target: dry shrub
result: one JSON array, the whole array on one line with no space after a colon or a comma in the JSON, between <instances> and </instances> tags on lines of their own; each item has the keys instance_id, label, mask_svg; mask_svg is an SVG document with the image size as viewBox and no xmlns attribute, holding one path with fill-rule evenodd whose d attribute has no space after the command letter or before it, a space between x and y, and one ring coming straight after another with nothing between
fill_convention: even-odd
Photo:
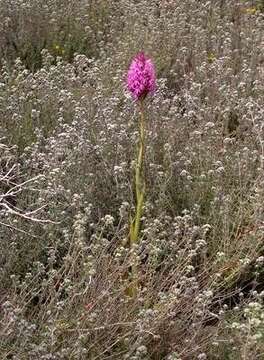
<instances>
[{"instance_id":1,"label":"dry shrub","mask_svg":"<svg viewBox=\"0 0 264 360\"><path fill-rule=\"evenodd\" d=\"M263 17L257 3L227 1L168 1L156 2L140 1L44 2L26 1L2 1L0 46L2 58L0 78L1 159L0 166L1 301L0 352L3 359L233 359L260 359L263 354L263 158ZM148 101L146 165L147 195L142 224L140 244L130 250L127 245L129 215L133 207L134 190L132 180L135 145L138 134L136 108L124 90L124 78L131 56L142 48L152 56L158 71L158 90ZM139 290L135 299L127 296L131 259L136 259L139 270Z\"/></svg>"}]
</instances>

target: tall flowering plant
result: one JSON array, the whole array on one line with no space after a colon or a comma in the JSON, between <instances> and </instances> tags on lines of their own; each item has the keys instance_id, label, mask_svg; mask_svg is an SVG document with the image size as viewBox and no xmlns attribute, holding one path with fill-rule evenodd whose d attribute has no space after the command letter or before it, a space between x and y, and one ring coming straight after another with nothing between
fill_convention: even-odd
<instances>
[{"instance_id":1,"label":"tall flowering plant","mask_svg":"<svg viewBox=\"0 0 264 360\"><path fill-rule=\"evenodd\" d=\"M140 115L139 120L139 125L140 133L138 143L138 147L136 163L134 184L135 186L135 214L130 220L129 242L132 249L139 241L139 234L142 214L143 212L144 200L146 187L145 180L144 166L145 144L145 122L144 101L148 94L152 94L154 92L156 85L156 81L155 68L153 62L142 52L135 56L130 65L127 76L127 87L138 106ZM128 292L133 296L136 294L138 285L137 283L138 273L135 258L132 265L132 284Z\"/></svg>"}]
</instances>

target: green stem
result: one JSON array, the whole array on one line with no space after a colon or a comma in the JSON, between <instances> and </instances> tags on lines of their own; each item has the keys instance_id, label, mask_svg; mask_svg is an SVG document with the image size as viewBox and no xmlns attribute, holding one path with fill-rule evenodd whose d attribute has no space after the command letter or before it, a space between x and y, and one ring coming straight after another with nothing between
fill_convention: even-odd
<instances>
[{"instance_id":1,"label":"green stem","mask_svg":"<svg viewBox=\"0 0 264 360\"><path fill-rule=\"evenodd\" d=\"M130 233L130 239L131 245L139 242L139 238L138 240L140 227L141 217L143 212L143 208L145 191L144 161L145 147L145 120L143 102L142 100L139 105L140 105L140 133L138 153L135 176L135 182L136 202L136 206L135 217L131 227L132 233Z\"/></svg>"},{"instance_id":2,"label":"green stem","mask_svg":"<svg viewBox=\"0 0 264 360\"><path fill-rule=\"evenodd\" d=\"M135 216L133 220L130 225L130 246L132 249L133 245L140 243L139 242L139 235L141 222L141 218L143 213L143 209L145 192L145 181L144 166L145 144L145 116L144 111L143 100L139 102L140 112L140 125L139 123L140 131L140 136L139 140L137 162L136 164L135 179L136 207L135 212ZM132 281L130 291L131 295L134 296L136 295L138 286L138 270L136 262L136 259L132 259L133 263L132 268Z\"/></svg>"}]
</instances>

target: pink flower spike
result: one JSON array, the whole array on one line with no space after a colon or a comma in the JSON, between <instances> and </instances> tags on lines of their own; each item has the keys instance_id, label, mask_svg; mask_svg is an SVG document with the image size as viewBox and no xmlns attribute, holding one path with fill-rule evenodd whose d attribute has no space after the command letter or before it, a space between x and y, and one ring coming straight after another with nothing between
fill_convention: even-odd
<instances>
[{"instance_id":1,"label":"pink flower spike","mask_svg":"<svg viewBox=\"0 0 264 360\"><path fill-rule=\"evenodd\" d=\"M144 53L145 52L141 52L136 55L131 64L128 71L127 78L127 87L128 89L136 100L140 100L145 98L149 93L153 93L155 89L156 85L156 81L155 68L153 63L151 59L147 58Z\"/></svg>"}]
</instances>

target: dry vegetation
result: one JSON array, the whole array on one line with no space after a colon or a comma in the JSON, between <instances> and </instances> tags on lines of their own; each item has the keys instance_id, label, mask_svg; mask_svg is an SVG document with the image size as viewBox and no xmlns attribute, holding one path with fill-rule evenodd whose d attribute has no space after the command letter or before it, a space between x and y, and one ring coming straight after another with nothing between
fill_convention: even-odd
<instances>
[{"instance_id":1,"label":"dry vegetation","mask_svg":"<svg viewBox=\"0 0 264 360\"><path fill-rule=\"evenodd\" d=\"M264 1L220 0L210 1L186 0L160 1L138 0L47 0L0 0L0 237L0 358L13 360L56 359L178 360L207 359L247 360L264 359L264 122ZM158 91L148 102L147 147L146 158L147 195L141 231L141 243L132 250L140 263L140 288L135 299L127 296L129 258L133 255L127 245L129 214L133 206L133 162L138 134L136 106L124 90L124 79L131 57L141 49L151 56L157 67Z\"/></svg>"}]
</instances>

